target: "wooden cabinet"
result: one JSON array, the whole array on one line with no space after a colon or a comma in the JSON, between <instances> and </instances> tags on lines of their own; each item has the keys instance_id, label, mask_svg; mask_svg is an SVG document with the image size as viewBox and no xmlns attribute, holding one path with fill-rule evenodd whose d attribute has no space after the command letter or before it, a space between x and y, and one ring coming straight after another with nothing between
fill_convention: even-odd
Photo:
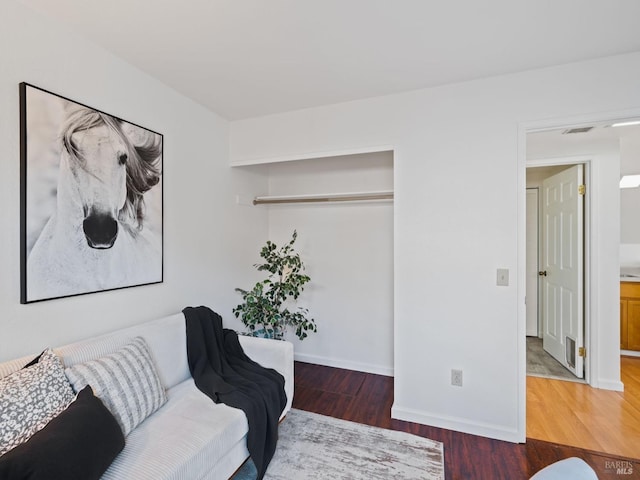
<instances>
[{"instance_id":1,"label":"wooden cabinet","mask_svg":"<svg viewBox=\"0 0 640 480\"><path fill-rule=\"evenodd\" d=\"M620 287L620 343L621 349L628 350L640 351L640 282L621 282Z\"/></svg>"}]
</instances>

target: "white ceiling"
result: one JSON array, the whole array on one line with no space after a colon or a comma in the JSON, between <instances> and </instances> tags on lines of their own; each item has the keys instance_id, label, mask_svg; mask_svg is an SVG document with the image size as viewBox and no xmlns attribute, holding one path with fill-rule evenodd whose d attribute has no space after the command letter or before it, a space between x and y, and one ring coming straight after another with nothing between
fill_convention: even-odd
<instances>
[{"instance_id":1,"label":"white ceiling","mask_svg":"<svg viewBox=\"0 0 640 480\"><path fill-rule=\"evenodd\" d=\"M201 104L231 120L387 94L640 50L640 0L199 0L20 0L23 4L62 21L86 37Z\"/></svg>"}]
</instances>

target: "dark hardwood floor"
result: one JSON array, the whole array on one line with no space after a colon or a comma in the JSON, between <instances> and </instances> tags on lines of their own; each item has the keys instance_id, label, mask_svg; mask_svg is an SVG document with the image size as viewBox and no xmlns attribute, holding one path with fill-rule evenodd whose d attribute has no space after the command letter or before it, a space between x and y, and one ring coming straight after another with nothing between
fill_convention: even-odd
<instances>
[{"instance_id":1,"label":"dark hardwood floor","mask_svg":"<svg viewBox=\"0 0 640 480\"><path fill-rule=\"evenodd\" d=\"M393 401L393 378L377 375L297 362L295 366L295 394L292 407L317 413L379 427L403 431L443 442L444 446L446 479L511 480L527 479L542 468L558 460L574 456L584 459L596 472L600 480L615 479L640 479L640 461L532 439L528 439L526 444L517 444L391 419L390 414ZM627 470L616 471L619 467Z\"/></svg>"}]
</instances>

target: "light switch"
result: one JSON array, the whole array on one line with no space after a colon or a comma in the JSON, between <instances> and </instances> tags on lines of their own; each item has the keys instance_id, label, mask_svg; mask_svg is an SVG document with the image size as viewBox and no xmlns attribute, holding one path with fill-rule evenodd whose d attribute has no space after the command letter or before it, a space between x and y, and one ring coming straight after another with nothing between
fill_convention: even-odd
<instances>
[{"instance_id":1,"label":"light switch","mask_svg":"<svg viewBox=\"0 0 640 480\"><path fill-rule=\"evenodd\" d=\"M500 268L502 269L497 269L497 285L500 286L508 286L509 284L509 271L508 269L504 269Z\"/></svg>"}]
</instances>

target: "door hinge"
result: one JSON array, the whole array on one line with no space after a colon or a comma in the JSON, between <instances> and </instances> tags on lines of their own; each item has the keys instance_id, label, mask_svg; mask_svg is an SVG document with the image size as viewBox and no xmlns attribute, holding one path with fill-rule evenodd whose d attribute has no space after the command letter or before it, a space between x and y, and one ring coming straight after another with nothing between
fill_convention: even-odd
<instances>
[{"instance_id":1,"label":"door hinge","mask_svg":"<svg viewBox=\"0 0 640 480\"><path fill-rule=\"evenodd\" d=\"M586 193L586 186L587 185L583 184L578 187L578 192L579 194L584 196Z\"/></svg>"},{"instance_id":2,"label":"door hinge","mask_svg":"<svg viewBox=\"0 0 640 480\"><path fill-rule=\"evenodd\" d=\"M585 358L586 356L586 348L584 347L579 347L578 351L578 355L581 357Z\"/></svg>"}]
</instances>

